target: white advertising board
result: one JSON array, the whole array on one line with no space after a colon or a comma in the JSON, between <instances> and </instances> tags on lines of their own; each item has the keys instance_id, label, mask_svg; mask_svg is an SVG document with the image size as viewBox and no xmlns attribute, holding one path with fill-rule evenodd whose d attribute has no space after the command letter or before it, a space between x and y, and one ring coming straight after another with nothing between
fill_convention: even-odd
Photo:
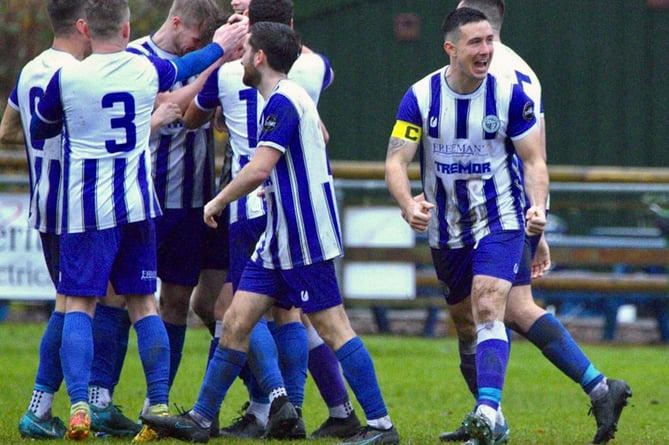
<instances>
[{"instance_id":1,"label":"white advertising board","mask_svg":"<svg viewBox=\"0 0 669 445\"><path fill-rule=\"evenodd\" d=\"M51 280L43 256L40 239L38 231L29 227L28 223L29 205L29 196L25 193L0 193L0 299L14 300L18 299L39 300L53 299L55 295L55 290Z\"/></svg>"},{"instance_id":2,"label":"white advertising board","mask_svg":"<svg viewBox=\"0 0 669 445\"><path fill-rule=\"evenodd\" d=\"M411 263L405 263L385 262L381 263L369 262L345 262L343 272L343 291L345 296L349 298L379 298L412 299L416 297L415 280L415 265ZM410 228L402 218L399 209L395 207L346 207L344 215L344 223L343 234L345 247L396 247L403 248L415 246L415 238Z\"/></svg>"}]
</instances>

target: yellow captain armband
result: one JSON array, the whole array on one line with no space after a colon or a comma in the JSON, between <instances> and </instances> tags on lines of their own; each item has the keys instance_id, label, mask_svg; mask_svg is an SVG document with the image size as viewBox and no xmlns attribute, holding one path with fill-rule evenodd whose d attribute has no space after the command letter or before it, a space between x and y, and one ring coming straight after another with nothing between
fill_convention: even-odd
<instances>
[{"instance_id":1,"label":"yellow captain armband","mask_svg":"<svg viewBox=\"0 0 669 445\"><path fill-rule=\"evenodd\" d=\"M422 128L411 123L405 121L397 120L393 128L391 136L397 138L411 142L418 143L420 140L422 133Z\"/></svg>"}]
</instances>

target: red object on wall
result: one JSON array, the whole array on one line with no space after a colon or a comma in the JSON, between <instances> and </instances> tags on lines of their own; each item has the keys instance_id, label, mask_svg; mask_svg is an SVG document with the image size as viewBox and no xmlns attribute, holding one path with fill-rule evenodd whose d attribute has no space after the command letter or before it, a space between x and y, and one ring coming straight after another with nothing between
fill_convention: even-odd
<instances>
[{"instance_id":1,"label":"red object on wall","mask_svg":"<svg viewBox=\"0 0 669 445\"><path fill-rule=\"evenodd\" d=\"M397 41L417 41L420 37L420 16L415 13L400 13L395 16L393 26L394 34Z\"/></svg>"},{"instance_id":2,"label":"red object on wall","mask_svg":"<svg viewBox=\"0 0 669 445\"><path fill-rule=\"evenodd\" d=\"M669 9L669 0L647 0L647 5L648 9L654 10L658 10Z\"/></svg>"}]
</instances>

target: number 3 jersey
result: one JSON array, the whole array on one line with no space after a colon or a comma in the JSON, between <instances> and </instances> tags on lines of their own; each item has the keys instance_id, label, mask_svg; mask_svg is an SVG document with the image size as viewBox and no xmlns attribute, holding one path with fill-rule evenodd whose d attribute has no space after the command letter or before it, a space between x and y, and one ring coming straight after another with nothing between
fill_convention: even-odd
<instances>
[{"instance_id":1,"label":"number 3 jersey","mask_svg":"<svg viewBox=\"0 0 669 445\"><path fill-rule=\"evenodd\" d=\"M122 51L110 54L93 54L80 63L68 65L59 70L50 81L45 97L38 104L35 117L45 124L63 125L63 182L64 190L62 215L64 232L73 233L89 230L99 230L148 219L161 214L152 180L149 146L150 120L156 94L169 88L176 78L176 68L171 62Z\"/></svg>"},{"instance_id":2,"label":"number 3 jersey","mask_svg":"<svg viewBox=\"0 0 669 445\"><path fill-rule=\"evenodd\" d=\"M459 94L450 89L445 80L446 68L442 68L419 81L408 90L400 104L392 136L418 143L420 151L421 179L426 199L435 205L428 230L430 245L434 248L456 248L473 244L491 232L522 229L524 225L524 195L520 169L514 155L513 140L520 140L531 131L537 122L533 109L533 103L519 87L489 74L477 89L470 94Z\"/></svg>"}]
</instances>

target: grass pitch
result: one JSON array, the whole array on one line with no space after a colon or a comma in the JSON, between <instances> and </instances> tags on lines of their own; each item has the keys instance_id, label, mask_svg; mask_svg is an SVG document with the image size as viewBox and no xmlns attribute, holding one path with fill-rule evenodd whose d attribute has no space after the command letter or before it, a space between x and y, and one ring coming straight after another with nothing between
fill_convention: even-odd
<instances>
[{"instance_id":1,"label":"grass pitch","mask_svg":"<svg viewBox=\"0 0 669 445\"><path fill-rule=\"evenodd\" d=\"M439 444L438 435L459 425L465 413L472 408L473 402L459 373L457 345L453 338L431 339L366 335L363 339L373 358L384 397L404 444ZM589 400L579 387L553 367L531 343L514 339L502 406L511 428L511 444L579 445L589 443L595 433L595 419L588 415ZM613 445L656 444L669 443L669 352L665 346L583 345L583 349L598 369L612 378L623 378L632 386L633 396L623 413ZM37 364L39 343L44 326L40 324L22 324L2 323L0 330L0 444L12 445L29 443L18 436L17 423L29 404ZM171 395L171 403L188 408L195 402L203 376L210 335L204 328L191 328L188 332L183 358ZM123 373L113 401L130 417L135 419L144 400L145 386L133 331ZM305 393L304 415L308 431L313 431L327 416L327 411L312 380L308 379ZM246 400L243 384L235 382L223 404L220 417L221 424L226 425L239 414L235 413ZM68 402L64 384L56 396L54 414L68 421ZM211 439L210 443L243 444L256 443L248 440ZM93 439L105 443L130 443L130 439ZM295 444L334 444L338 441L309 441L296 441ZM173 440L162 440L163 445L181 443ZM361 408L355 404L358 415L363 416Z\"/></svg>"}]
</instances>

